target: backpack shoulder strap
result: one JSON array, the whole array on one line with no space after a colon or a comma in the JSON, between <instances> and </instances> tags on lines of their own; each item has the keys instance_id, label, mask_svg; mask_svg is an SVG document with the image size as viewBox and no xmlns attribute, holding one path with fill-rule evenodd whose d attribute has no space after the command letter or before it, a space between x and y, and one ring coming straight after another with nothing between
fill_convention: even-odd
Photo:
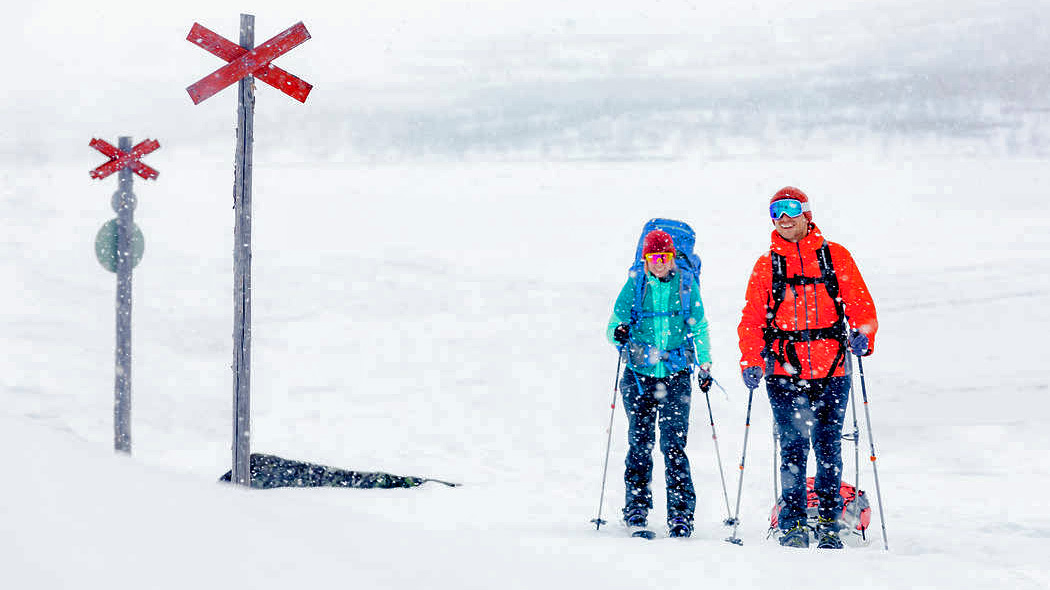
<instances>
[{"instance_id":1,"label":"backpack shoulder strap","mask_svg":"<svg viewBox=\"0 0 1050 590\"><path fill-rule=\"evenodd\" d=\"M691 332L693 326L688 323L692 316L693 294L693 284L694 280L698 282L698 276L693 272L682 272L680 276L679 294L681 305L681 315L687 337L686 341L687 349L687 355L690 365L699 365L697 354L697 348ZM698 292L695 297L699 298Z\"/></svg>"},{"instance_id":2,"label":"backpack shoulder strap","mask_svg":"<svg viewBox=\"0 0 1050 590\"><path fill-rule=\"evenodd\" d=\"M830 296L836 301L836 305L840 305L839 296L839 286L828 244L826 241L817 249L816 253L824 284Z\"/></svg>"},{"instance_id":3,"label":"backpack shoulder strap","mask_svg":"<svg viewBox=\"0 0 1050 590\"><path fill-rule=\"evenodd\" d=\"M835 334L838 345L838 351L827 376L831 377L840 363L844 363L847 345L846 341L848 328L846 324L845 307L839 295L839 285L828 243L826 239L816 253L824 285L829 296L833 300L838 317L835 325L832 329Z\"/></svg>"},{"instance_id":4,"label":"backpack shoulder strap","mask_svg":"<svg viewBox=\"0 0 1050 590\"><path fill-rule=\"evenodd\" d=\"M644 267L640 267L636 265L632 267L634 286L634 294L633 303L631 309L631 326L636 325L639 321L644 302L646 282Z\"/></svg>"},{"instance_id":5,"label":"backpack shoulder strap","mask_svg":"<svg viewBox=\"0 0 1050 590\"><path fill-rule=\"evenodd\" d=\"M787 285L786 268L786 259L783 255L771 250L770 255L772 272L771 273L771 281L772 287L771 292L773 304L770 309L767 315L767 325L772 325L773 321L783 301Z\"/></svg>"},{"instance_id":6,"label":"backpack shoulder strap","mask_svg":"<svg viewBox=\"0 0 1050 590\"><path fill-rule=\"evenodd\" d=\"M680 272L679 287L679 294L681 306L681 313L683 321L687 323L691 314L692 304L692 284L695 276L689 272Z\"/></svg>"}]
</instances>

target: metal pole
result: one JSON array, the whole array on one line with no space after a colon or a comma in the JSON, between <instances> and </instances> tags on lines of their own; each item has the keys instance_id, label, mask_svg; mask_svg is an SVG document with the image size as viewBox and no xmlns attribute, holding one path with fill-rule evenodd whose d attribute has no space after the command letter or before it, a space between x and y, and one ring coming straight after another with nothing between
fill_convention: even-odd
<instances>
[{"instance_id":1,"label":"metal pole","mask_svg":"<svg viewBox=\"0 0 1050 590\"><path fill-rule=\"evenodd\" d=\"M731 536L725 540L731 544L742 545L742 540L737 537L737 531L739 524L739 514L743 479L746 456L751 413L754 388L749 388L749 395L745 427L745 432L742 456L739 468L740 471L736 504L736 513L734 517L733 532Z\"/></svg>"},{"instance_id":2,"label":"metal pole","mask_svg":"<svg viewBox=\"0 0 1050 590\"><path fill-rule=\"evenodd\" d=\"M602 513L607 476L607 472L611 446L611 435L615 411L616 402L618 395L618 387L623 357L623 349L620 348L619 353L613 392L608 430L606 451L604 460L602 481L600 497L597 517L590 521L596 525L596 530L600 530L600 526L607 523L601 517Z\"/></svg>"},{"instance_id":3,"label":"metal pole","mask_svg":"<svg viewBox=\"0 0 1050 590\"><path fill-rule=\"evenodd\" d=\"M857 413L855 389L852 378L852 374L850 374L850 405L852 406L853 429L851 435L842 438L853 441L854 445L855 463L855 480L854 499L858 498L861 490L861 485L859 479L860 468L859 465L859 431ZM850 373L852 372L852 356L848 350L846 353L849 363ZM861 539L866 541L866 528L861 528Z\"/></svg>"},{"instance_id":4,"label":"metal pole","mask_svg":"<svg viewBox=\"0 0 1050 590\"><path fill-rule=\"evenodd\" d=\"M235 301L233 377L234 416L233 423L233 459L232 482L237 485L250 486L250 424L251 416L250 393L251 307L251 208L253 125L255 103L253 77L246 76L238 82L238 117L234 196L235 220L234 253L235 274L234 297ZM240 46L250 50L254 48L254 15L240 14Z\"/></svg>"},{"instance_id":5,"label":"metal pole","mask_svg":"<svg viewBox=\"0 0 1050 590\"><path fill-rule=\"evenodd\" d=\"M115 397L114 404L114 447L117 452L131 454L131 433L130 428L132 368L131 363L132 340L131 336L133 250L132 237L134 229L133 211L136 205L136 198L133 192L133 175L130 167L125 167L118 172L118 191L114 193L111 205L117 213L117 243L116 272L117 276L116 307ZM132 147L131 136L120 136L118 142L119 149L129 153Z\"/></svg>"},{"instance_id":6,"label":"metal pole","mask_svg":"<svg viewBox=\"0 0 1050 590\"><path fill-rule=\"evenodd\" d=\"M772 427L773 447L773 461L772 465L773 473L773 501L775 506L780 500L780 492L779 475L780 473L779 464L780 466L779 433L775 419Z\"/></svg>"},{"instance_id":7,"label":"metal pole","mask_svg":"<svg viewBox=\"0 0 1050 590\"><path fill-rule=\"evenodd\" d=\"M716 457L727 511L727 518L723 524L730 526L736 523L730 511L730 504L728 498L727 486L724 474L717 435L715 428L715 423L709 397L709 391L704 392L708 410L713 441L716 453Z\"/></svg>"},{"instance_id":8,"label":"metal pole","mask_svg":"<svg viewBox=\"0 0 1050 590\"><path fill-rule=\"evenodd\" d=\"M886 532L885 520L881 495L880 486L876 462L876 455L871 427L871 421L865 382L862 358L857 357L862 390L863 400L871 454L870 458L873 470L874 477L884 544L884 550L888 550L888 543Z\"/></svg>"}]
</instances>

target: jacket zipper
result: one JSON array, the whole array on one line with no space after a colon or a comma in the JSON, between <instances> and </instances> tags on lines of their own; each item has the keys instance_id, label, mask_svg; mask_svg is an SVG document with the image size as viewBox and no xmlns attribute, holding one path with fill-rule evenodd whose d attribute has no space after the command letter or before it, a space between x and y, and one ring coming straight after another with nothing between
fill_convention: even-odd
<instances>
[{"instance_id":1,"label":"jacket zipper","mask_svg":"<svg viewBox=\"0 0 1050 590\"><path fill-rule=\"evenodd\" d=\"M653 311L661 314L667 312L670 308L666 291L661 283L660 279L651 276L647 274L646 279L650 286L649 290L652 298ZM669 317L662 315L657 315L653 317L654 345L662 351L665 350L668 342L668 337L666 333L669 329L670 321ZM661 363L655 372L660 373L666 370Z\"/></svg>"},{"instance_id":2,"label":"jacket zipper","mask_svg":"<svg viewBox=\"0 0 1050 590\"><path fill-rule=\"evenodd\" d=\"M808 295L807 285L803 284L804 304L804 312L806 324L806 329L810 330ZM807 355L810 365L810 380L814 379L814 371L812 357L812 340L806 340L807 351ZM806 276L800 245L796 241L796 248L798 252L800 268L802 276ZM816 287L814 284L814 303L816 303Z\"/></svg>"}]
</instances>

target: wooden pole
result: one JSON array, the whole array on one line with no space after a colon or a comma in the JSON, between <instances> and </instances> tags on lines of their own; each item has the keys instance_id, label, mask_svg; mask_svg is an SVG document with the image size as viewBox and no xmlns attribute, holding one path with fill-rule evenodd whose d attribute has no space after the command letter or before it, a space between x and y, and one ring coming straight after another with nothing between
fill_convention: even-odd
<instances>
[{"instance_id":1,"label":"wooden pole","mask_svg":"<svg viewBox=\"0 0 1050 590\"><path fill-rule=\"evenodd\" d=\"M234 253L235 275L235 305L233 377L234 416L233 425L233 456L232 483L250 487L250 429L251 415L250 392L251 308L251 204L253 126L254 110L254 78L247 75L238 82L238 117L234 195L235 220ZM254 49L254 15L240 14L240 46L249 50Z\"/></svg>"},{"instance_id":2,"label":"wooden pole","mask_svg":"<svg viewBox=\"0 0 1050 590\"><path fill-rule=\"evenodd\" d=\"M136 198L133 192L133 174L130 167L125 167L118 172L118 190L113 196L111 205L117 213L117 243L116 272L117 276L116 313L115 393L114 406L114 447L117 452L131 454L131 429L130 425L132 369L131 362L132 339L131 334L133 256L132 247L132 238L134 230L133 212L136 205ZM131 136L120 136L118 144L119 149L129 153L132 148Z\"/></svg>"}]
</instances>

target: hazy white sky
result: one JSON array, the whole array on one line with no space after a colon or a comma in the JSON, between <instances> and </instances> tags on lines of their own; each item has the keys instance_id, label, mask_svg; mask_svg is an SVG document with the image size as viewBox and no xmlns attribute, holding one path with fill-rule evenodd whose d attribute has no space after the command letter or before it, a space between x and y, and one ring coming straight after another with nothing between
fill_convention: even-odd
<instances>
[{"instance_id":1,"label":"hazy white sky","mask_svg":"<svg viewBox=\"0 0 1050 590\"><path fill-rule=\"evenodd\" d=\"M228 120L232 99L228 90L194 108L184 88L223 64L220 60L184 40L194 21L236 40L240 12L250 9L255 17L258 43L301 20L314 37L274 63L315 85L308 111L334 122L347 120L349 111L364 120L350 123L358 128L379 112L396 118L382 127L415 126L400 113L410 112L427 120L485 118L476 112L498 110L500 120L546 112L559 102L570 106L557 117L585 118L611 101L629 101L632 109L664 109L666 100L722 102L769 101L778 93L805 94L828 79L865 98L882 91L872 80L930 76L926 70L975 66L1007 69L1038 63L1050 48L1050 33L1038 27L1047 10L1025 0L929 0L918 5L911 0L880 0L848 3L830 0L757 0L752 2L664 0L640 3L616 0L442 1L404 0L342 2L262 0L248 4L224 0L147 3L120 0L85 3L54 1L18 5L9 11L14 35L5 40L17 82L0 96L0 115L14 132L0 146L2 158L34 142L42 152L49 142L65 143L120 127L189 141ZM1011 78L994 80L965 71L927 86L922 95L1011 91ZM304 107L267 88L260 91L260 116L293 126ZM447 123L437 123L430 135L450 133ZM1022 70L1015 75L1031 86L1033 77ZM809 110L797 99L790 108Z\"/></svg>"}]
</instances>

